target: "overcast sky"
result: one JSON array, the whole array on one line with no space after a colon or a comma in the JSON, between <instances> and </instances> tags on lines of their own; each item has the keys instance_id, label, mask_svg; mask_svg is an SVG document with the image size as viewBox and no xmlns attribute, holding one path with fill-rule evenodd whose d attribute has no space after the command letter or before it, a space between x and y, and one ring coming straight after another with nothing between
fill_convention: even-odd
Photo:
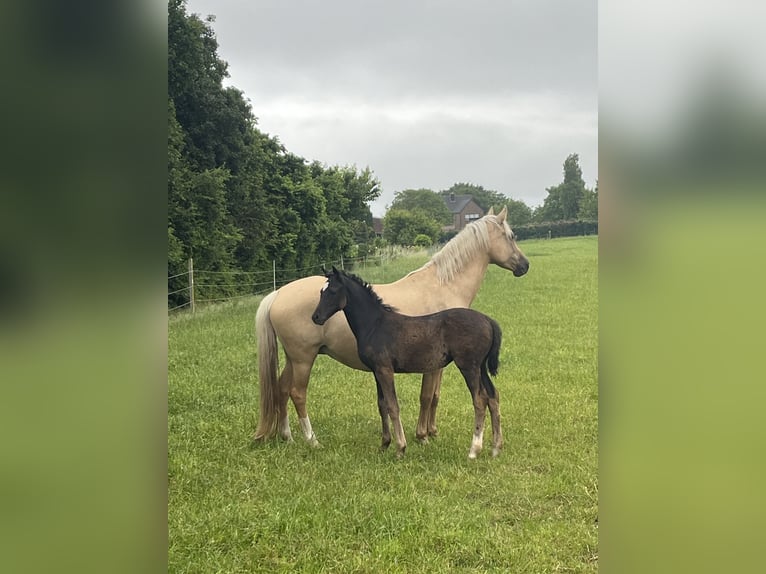
<instances>
[{"instance_id":1,"label":"overcast sky","mask_svg":"<svg viewBox=\"0 0 766 574\"><path fill-rule=\"evenodd\" d=\"M562 181L564 160L569 153L578 153L586 185L594 187L597 175L598 95L597 70L597 3L593 0L478 0L405 0L370 1L348 0L188 0L187 12L217 17L213 25L219 44L219 57L229 63L229 84L243 91L251 104L261 130L279 139L292 153L330 165L369 166L381 182L382 196L371 206L374 216L382 216L396 191L421 187L439 191L457 182L473 183L536 206L543 202L547 188Z\"/></svg>"}]
</instances>

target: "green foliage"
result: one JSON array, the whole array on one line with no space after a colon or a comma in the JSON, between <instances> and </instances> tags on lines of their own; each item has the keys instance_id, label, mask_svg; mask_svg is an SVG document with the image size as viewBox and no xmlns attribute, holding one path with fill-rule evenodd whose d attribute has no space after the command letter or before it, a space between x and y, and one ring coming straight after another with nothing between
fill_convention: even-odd
<instances>
[{"instance_id":1,"label":"green foliage","mask_svg":"<svg viewBox=\"0 0 766 574\"><path fill-rule=\"evenodd\" d=\"M395 460L391 451L379 454L380 423L372 374L350 369L326 356L317 357L309 389L308 412L323 449L312 449L303 441L292 405L289 416L296 443L249 444L257 418L258 390L253 319L259 299L253 298L171 318L168 325L167 468L168 572L569 572L592 573L598 570L598 240L591 237L527 242L521 246L532 262L529 274L517 279L505 270L491 265L473 307L494 317L504 330L500 371L494 382L500 392L505 448L495 460L488 453L489 423L485 433L485 449L476 461L466 459L472 433L473 408L462 378L454 365L445 369L437 420L440 435L423 446L413 436L419 408L420 376L401 374L395 379L408 446L404 459ZM425 263L425 256L358 271L368 282L391 282Z\"/></svg>"},{"instance_id":2,"label":"green foliage","mask_svg":"<svg viewBox=\"0 0 766 574\"><path fill-rule=\"evenodd\" d=\"M378 182L369 168L328 167L315 162L311 164L285 149L278 140L259 131L250 106L238 89L221 85L228 65L217 56L218 45L212 27L213 19L202 20L186 13L185 0L170 0L168 9L168 277L184 273L189 256L195 259L195 268L207 271L260 271L270 268L274 260L279 270L305 267L358 252L360 244L366 245L374 240L368 203L379 195ZM168 290L180 292L169 296L168 306L176 306L185 302L188 294L182 291L186 277L168 280ZM222 277L206 279L205 296L215 297L226 293L225 285L233 280Z\"/></svg>"},{"instance_id":3,"label":"green foliage","mask_svg":"<svg viewBox=\"0 0 766 574\"><path fill-rule=\"evenodd\" d=\"M450 225L452 222L452 215L445 203L442 196L428 189L409 189L397 192L396 193L389 209L400 210L404 210L412 212L419 212L441 225Z\"/></svg>"},{"instance_id":4,"label":"green foliage","mask_svg":"<svg viewBox=\"0 0 766 574\"><path fill-rule=\"evenodd\" d=\"M419 247L427 247L432 246L433 242L432 238L427 235L423 234L418 234L414 240L413 245Z\"/></svg>"},{"instance_id":5,"label":"green foliage","mask_svg":"<svg viewBox=\"0 0 766 574\"><path fill-rule=\"evenodd\" d=\"M534 219L539 222L573 220L579 217L586 218L597 218L597 191L588 190L582 177L578 154L570 154L566 159L563 166L564 178L563 183L546 189L548 193L542 206L536 211Z\"/></svg>"},{"instance_id":6,"label":"green foliage","mask_svg":"<svg viewBox=\"0 0 766 574\"><path fill-rule=\"evenodd\" d=\"M513 226L525 225L531 222L533 217L533 210L521 200L505 199L505 205L507 208L507 220L510 226L515 227ZM496 207L496 212L498 211Z\"/></svg>"},{"instance_id":7,"label":"green foliage","mask_svg":"<svg viewBox=\"0 0 766 574\"><path fill-rule=\"evenodd\" d=\"M542 222L513 227L514 233L519 240L547 238L553 238L588 235L598 235L598 220L572 220L569 221Z\"/></svg>"},{"instance_id":8,"label":"green foliage","mask_svg":"<svg viewBox=\"0 0 766 574\"><path fill-rule=\"evenodd\" d=\"M438 240L441 230L439 225L421 212L417 211L413 212L404 210L389 209L385 216L383 221L384 239L394 245L411 246L415 244L416 237L421 234L429 237L431 244Z\"/></svg>"}]
</instances>

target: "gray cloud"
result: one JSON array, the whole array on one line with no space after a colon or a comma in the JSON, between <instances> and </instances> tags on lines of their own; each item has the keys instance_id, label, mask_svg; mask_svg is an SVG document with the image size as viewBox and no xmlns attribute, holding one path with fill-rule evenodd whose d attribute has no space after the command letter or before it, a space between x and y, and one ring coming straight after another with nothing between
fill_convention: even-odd
<instances>
[{"instance_id":1,"label":"gray cloud","mask_svg":"<svg viewBox=\"0 0 766 574\"><path fill-rule=\"evenodd\" d=\"M547 1L533 2L506 1L452 2L263 1L189 0L188 11L203 14L214 13L220 56L230 64L230 83L246 93L263 130L278 137L294 153L327 163L369 166L381 180L384 193L372 208L380 216L396 191L410 187L445 188L460 180L475 183L536 205L546 196L545 188L561 181L561 167L566 154L579 152L586 182L593 186L597 171L597 33L596 2Z\"/></svg>"}]
</instances>

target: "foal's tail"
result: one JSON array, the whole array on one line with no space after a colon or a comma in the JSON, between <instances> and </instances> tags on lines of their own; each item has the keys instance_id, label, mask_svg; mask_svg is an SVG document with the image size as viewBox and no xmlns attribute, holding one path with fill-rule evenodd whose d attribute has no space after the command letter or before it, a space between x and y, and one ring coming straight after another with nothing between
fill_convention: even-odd
<instances>
[{"instance_id":1,"label":"foal's tail","mask_svg":"<svg viewBox=\"0 0 766 574\"><path fill-rule=\"evenodd\" d=\"M498 323L493 319L488 317L489 322L492 329L492 340L489 352L482 362L481 369L481 384L488 394L490 398L496 398L497 392L489 375L496 376L499 368L499 355L502 339L502 332Z\"/></svg>"},{"instance_id":2,"label":"foal's tail","mask_svg":"<svg viewBox=\"0 0 766 574\"><path fill-rule=\"evenodd\" d=\"M278 409L276 399L277 376L278 370L278 348L276 334L270 319L270 309L279 291L274 291L261 301L256 314L255 323L258 351L260 398L260 409L258 425L253 438L255 440L267 440L276 434Z\"/></svg>"}]
</instances>

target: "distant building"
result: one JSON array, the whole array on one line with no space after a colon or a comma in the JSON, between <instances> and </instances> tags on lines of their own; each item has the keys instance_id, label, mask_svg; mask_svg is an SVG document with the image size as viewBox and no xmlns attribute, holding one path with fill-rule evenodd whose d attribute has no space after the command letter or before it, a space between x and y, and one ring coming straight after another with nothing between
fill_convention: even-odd
<instances>
[{"instance_id":1,"label":"distant building","mask_svg":"<svg viewBox=\"0 0 766 574\"><path fill-rule=\"evenodd\" d=\"M383 235L383 222L382 218L372 217L372 223L373 229L376 237L381 238Z\"/></svg>"},{"instance_id":2,"label":"distant building","mask_svg":"<svg viewBox=\"0 0 766 574\"><path fill-rule=\"evenodd\" d=\"M447 228L457 231L460 231L468 224L484 216L485 214L484 210L476 203L471 195L457 195L451 193L447 196L443 196L445 203L452 214L453 218L453 225Z\"/></svg>"}]
</instances>

